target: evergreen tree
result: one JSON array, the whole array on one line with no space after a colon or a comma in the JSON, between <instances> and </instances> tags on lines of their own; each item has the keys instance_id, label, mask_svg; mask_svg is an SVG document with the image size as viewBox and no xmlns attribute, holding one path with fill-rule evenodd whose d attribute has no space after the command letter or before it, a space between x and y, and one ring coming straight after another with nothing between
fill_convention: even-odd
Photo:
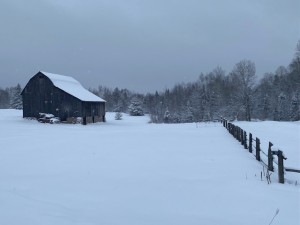
<instances>
[{"instance_id":1,"label":"evergreen tree","mask_svg":"<svg viewBox=\"0 0 300 225\"><path fill-rule=\"evenodd\" d=\"M192 108L190 105L190 103L188 100L184 114L184 116L183 121L189 123L194 122L194 117L193 113Z\"/></svg>"},{"instance_id":2,"label":"evergreen tree","mask_svg":"<svg viewBox=\"0 0 300 225\"><path fill-rule=\"evenodd\" d=\"M23 109L23 106L21 92L22 90L20 84L16 85L18 86L12 88L10 94L10 108L15 109Z\"/></svg>"},{"instance_id":3,"label":"evergreen tree","mask_svg":"<svg viewBox=\"0 0 300 225\"><path fill-rule=\"evenodd\" d=\"M144 114L144 112L142 108L141 103L139 100L135 99L131 102L131 103L129 107L129 114L132 116L143 116Z\"/></svg>"},{"instance_id":4,"label":"evergreen tree","mask_svg":"<svg viewBox=\"0 0 300 225\"><path fill-rule=\"evenodd\" d=\"M168 108L167 108L164 114L164 120L163 118L164 123L170 123L171 121L171 116L169 111Z\"/></svg>"},{"instance_id":5,"label":"evergreen tree","mask_svg":"<svg viewBox=\"0 0 300 225\"><path fill-rule=\"evenodd\" d=\"M173 124L174 123L182 123L181 116L181 115L176 112L172 115L171 119L173 120L171 120Z\"/></svg>"},{"instance_id":6,"label":"evergreen tree","mask_svg":"<svg viewBox=\"0 0 300 225\"><path fill-rule=\"evenodd\" d=\"M116 112L115 116L115 120L122 120L122 116L124 115L120 112Z\"/></svg>"},{"instance_id":7,"label":"evergreen tree","mask_svg":"<svg viewBox=\"0 0 300 225\"><path fill-rule=\"evenodd\" d=\"M288 118L288 111L285 109L287 109L286 105L287 106L286 96L283 92L278 96L277 109L275 112L277 113L276 118L275 120L280 121L287 120Z\"/></svg>"},{"instance_id":8,"label":"evergreen tree","mask_svg":"<svg viewBox=\"0 0 300 225\"><path fill-rule=\"evenodd\" d=\"M0 88L0 109L4 109L9 108L10 99L9 98L9 93L8 89L4 90Z\"/></svg>"},{"instance_id":9,"label":"evergreen tree","mask_svg":"<svg viewBox=\"0 0 300 225\"><path fill-rule=\"evenodd\" d=\"M296 121L300 120L300 109L298 97L296 96L297 95L293 96L291 104L290 116L290 120L295 121Z\"/></svg>"}]
</instances>

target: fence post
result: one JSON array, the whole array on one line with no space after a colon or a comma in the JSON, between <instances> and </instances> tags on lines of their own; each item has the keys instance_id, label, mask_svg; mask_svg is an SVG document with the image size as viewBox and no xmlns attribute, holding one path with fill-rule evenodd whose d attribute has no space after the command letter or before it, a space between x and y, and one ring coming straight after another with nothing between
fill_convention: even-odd
<instances>
[{"instance_id":1,"label":"fence post","mask_svg":"<svg viewBox=\"0 0 300 225\"><path fill-rule=\"evenodd\" d=\"M252 140L253 142L252 138L252 134L250 133L249 133L249 152L252 153Z\"/></svg>"},{"instance_id":2,"label":"fence post","mask_svg":"<svg viewBox=\"0 0 300 225\"><path fill-rule=\"evenodd\" d=\"M260 161L260 142L259 138L256 138L256 160Z\"/></svg>"},{"instance_id":3,"label":"fence post","mask_svg":"<svg viewBox=\"0 0 300 225\"><path fill-rule=\"evenodd\" d=\"M244 145L244 132L241 128L240 130L240 139L241 145Z\"/></svg>"},{"instance_id":4,"label":"fence post","mask_svg":"<svg viewBox=\"0 0 300 225\"><path fill-rule=\"evenodd\" d=\"M283 160L286 159L284 156L282 151L280 150L278 150L278 171L279 183L285 184L284 183L284 164Z\"/></svg>"},{"instance_id":5,"label":"fence post","mask_svg":"<svg viewBox=\"0 0 300 225\"><path fill-rule=\"evenodd\" d=\"M244 148L247 149L247 134L245 130L244 133Z\"/></svg>"},{"instance_id":6,"label":"fence post","mask_svg":"<svg viewBox=\"0 0 300 225\"><path fill-rule=\"evenodd\" d=\"M235 138L236 136L236 126L232 124L232 130L233 132L232 134Z\"/></svg>"},{"instance_id":7,"label":"fence post","mask_svg":"<svg viewBox=\"0 0 300 225\"><path fill-rule=\"evenodd\" d=\"M268 170L270 171L274 171L273 160L273 156L271 148L273 145L270 141L269 143L268 152Z\"/></svg>"}]
</instances>

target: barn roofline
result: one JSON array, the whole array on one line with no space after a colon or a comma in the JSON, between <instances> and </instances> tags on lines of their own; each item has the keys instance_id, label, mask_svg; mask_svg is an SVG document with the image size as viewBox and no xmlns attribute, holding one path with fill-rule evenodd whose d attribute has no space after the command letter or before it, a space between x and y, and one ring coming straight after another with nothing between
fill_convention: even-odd
<instances>
[{"instance_id":1,"label":"barn roofline","mask_svg":"<svg viewBox=\"0 0 300 225\"><path fill-rule=\"evenodd\" d=\"M46 72L40 71L37 73L32 77L30 79L22 90L21 94L22 96L27 85L33 78L39 74L41 74L48 78L55 87L64 92L83 102L91 102L95 103L98 102L102 102L106 103L106 101L98 96L97 96L83 87L78 81L71 77L57 74L53 74ZM57 85L55 81L49 77L51 75L56 76L62 78L62 77L67 80L65 83L68 84L68 80L72 82L72 85L76 87L79 92L79 93L73 94L75 93L69 93L73 91L65 91L62 85ZM81 98L80 99L80 92L84 92L83 93L89 97L90 97L97 99L97 98L100 100L88 100Z\"/></svg>"}]
</instances>

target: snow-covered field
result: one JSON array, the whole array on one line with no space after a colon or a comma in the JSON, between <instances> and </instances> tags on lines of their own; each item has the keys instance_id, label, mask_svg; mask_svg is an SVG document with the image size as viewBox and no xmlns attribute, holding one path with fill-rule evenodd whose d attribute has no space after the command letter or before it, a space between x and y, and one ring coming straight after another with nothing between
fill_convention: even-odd
<instances>
[{"instance_id":1,"label":"snow-covered field","mask_svg":"<svg viewBox=\"0 0 300 225\"><path fill-rule=\"evenodd\" d=\"M261 181L262 165L258 162L218 123L182 124L171 125L161 124L148 124L148 117L132 117L126 116L120 121L113 120L114 114L108 114L108 122L88 125L44 124L23 119L21 111L0 109L0 224L11 225L27 224L32 225L67 225L71 224L86 225L142 225L146 224L177 225L207 224L216 225L250 225L257 224L268 225L279 208L279 213L272 224L300 225L300 174L287 173L286 178L291 182L278 185L276 173L272 175L272 184L268 185L265 178ZM253 126L253 134L264 139L264 133L273 133L274 136L265 136L283 149L288 158L299 157L299 139L290 138L292 133L299 130L299 123L295 123L295 131L288 129L282 135L280 131L281 140L274 129L283 124L270 122L257 129ZM291 151L294 156L290 155L288 146L298 146L295 150ZM251 123L245 129L251 131Z\"/></svg>"}]
</instances>

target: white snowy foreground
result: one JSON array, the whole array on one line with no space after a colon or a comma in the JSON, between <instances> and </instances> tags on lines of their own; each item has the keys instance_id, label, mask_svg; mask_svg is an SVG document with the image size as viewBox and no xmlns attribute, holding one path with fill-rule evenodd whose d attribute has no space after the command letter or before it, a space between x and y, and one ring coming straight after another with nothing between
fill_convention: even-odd
<instances>
[{"instance_id":1,"label":"white snowy foreground","mask_svg":"<svg viewBox=\"0 0 300 225\"><path fill-rule=\"evenodd\" d=\"M11 110L0 110L0 224L7 225L152 225L260 225L268 225L279 208L279 212L272 224L300 225L300 174L286 173L286 179L290 181L285 184L278 184L276 173L272 174L272 182L269 186L265 178L261 182L262 165L233 138L220 123L209 123L165 125L148 124L148 117L132 117L126 116L120 121L113 120L114 114L108 114L108 122L88 125L45 124L23 119L21 111ZM274 126L281 126L270 122L265 128L268 132ZM299 147L293 156L299 157ZM285 145L284 139L277 144ZM296 131L300 127L297 122ZM299 142L293 144L299 146ZM288 141L288 130L286 134Z\"/></svg>"}]
</instances>

